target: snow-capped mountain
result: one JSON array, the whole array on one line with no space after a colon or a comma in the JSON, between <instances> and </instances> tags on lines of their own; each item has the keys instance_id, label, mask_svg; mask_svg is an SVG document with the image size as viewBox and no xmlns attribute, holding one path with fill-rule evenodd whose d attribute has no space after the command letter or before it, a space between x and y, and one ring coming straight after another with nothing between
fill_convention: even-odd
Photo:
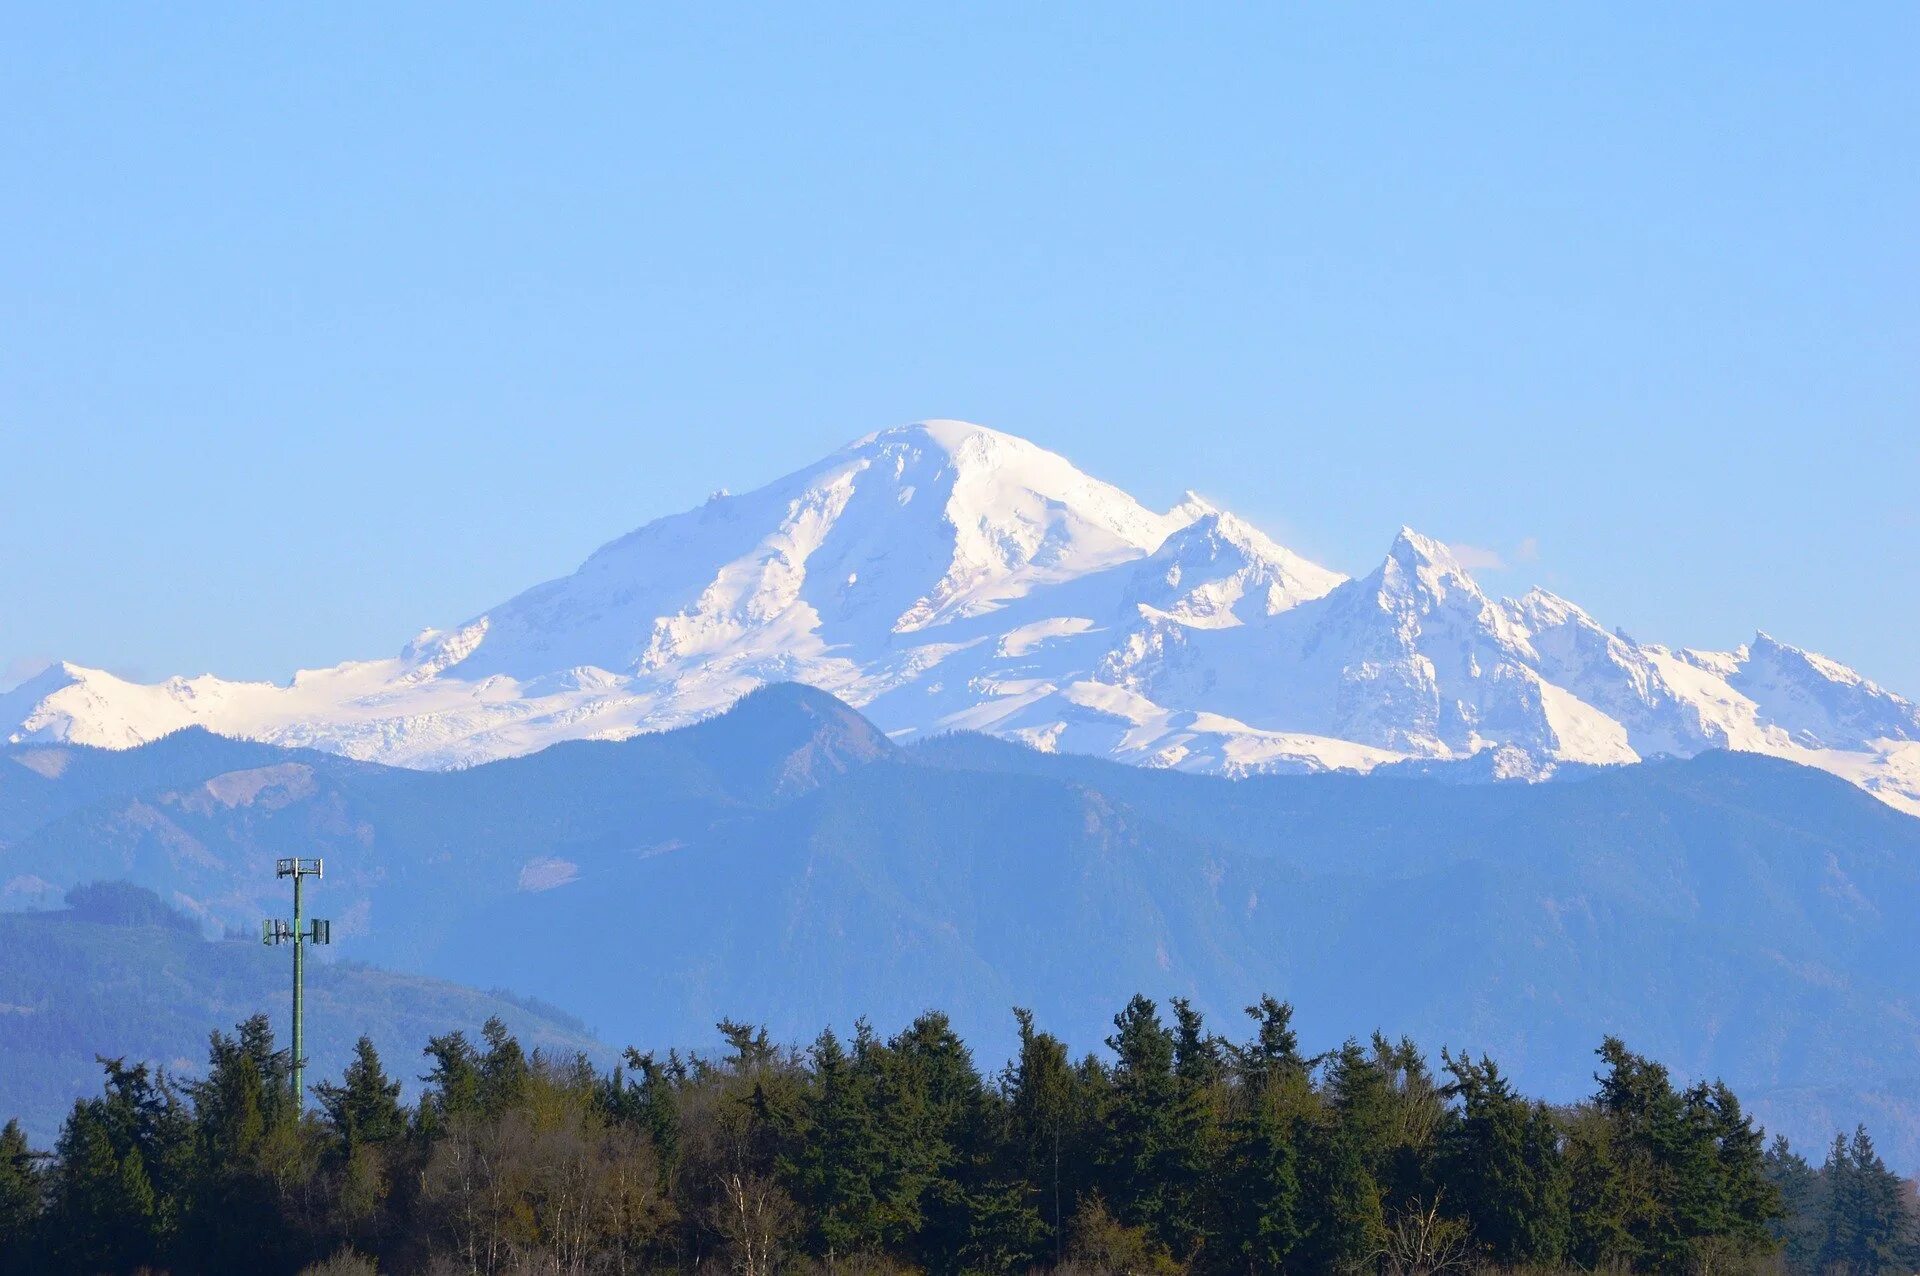
<instances>
[{"instance_id":1,"label":"snow-capped mountain","mask_svg":"<svg viewBox=\"0 0 1920 1276\"><path fill-rule=\"evenodd\" d=\"M1836 663L1763 635L1731 653L1676 650L1629 641L1566 600L1537 589L1515 601L1488 597L1444 545L1403 528L1376 570L1352 581L1307 560L1196 496L1160 514L1030 442L972 424L935 421L879 432L767 487L654 521L598 550L572 575L537 586L452 629L425 631L395 657L297 673L287 685L192 677L146 686L66 663L0 697L0 727L13 741L60 739L121 749L196 722L218 732L421 768L452 767L531 751L562 739L619 737L700 720L769 681L803 681L848 699L900 739L961 727L1138 763L1228 773L1374 766L1411 759L1492 758L1492 773L1538 777L1558 762L1615 763L1721 747L1768 753L1832 771L1920 815L1920 708Z\"/></svg>"}]
</instances>

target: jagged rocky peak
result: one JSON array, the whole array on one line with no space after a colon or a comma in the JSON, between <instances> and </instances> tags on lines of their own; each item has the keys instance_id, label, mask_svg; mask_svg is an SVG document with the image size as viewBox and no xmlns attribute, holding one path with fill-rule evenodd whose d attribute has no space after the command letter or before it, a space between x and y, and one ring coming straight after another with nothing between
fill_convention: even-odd
<instances>
[{"instance_id":1,"label":"jagged rocky peak","mask_svg":"<svg viewBox=\"0 0 1920 1276\"><path fill-rule=\"evenodd\" d=\"M1751 643L1742 647L1743 665L1751 671L1768 668L1814 676L1821 680L1860 690L1869 694L1887 695L1896 700L1903 699L1887 692L1852 669L1818 653L1781 642L1763 630L1757 632Z\"/></svg>"},{"instance_id":2,"label":"jagged rocky peak","mask_svg":"<svg viewBox=\"0 0 1920 1276\"><path fill-rule=\"evenodd\" d=\"M1531 626L1544 629L1574 624L1599 628L1598 623L1584 608L1540 586L1534 586L1512 604L1515 615Z\"/></svg>"},{"instance_id":3,"label":"jagged rocky peak","mask_svg":"<svg viewBox=\"0 0 1920 1276\"><path fill-rule=\"evenodd\" d=\"M1462 630L1463 640L1488 642L1506 651L1529 652L1526 633L1507 610L1493 601L1444 543L1403 526L1391 545L1385 559L1372 574L1357 584L1375 607L1393 617L1407 642L1433 626Z\"/></svg>"},{"instance_id":4,"label":"jagged rocky peak","mask_svg":"<svg viewBox=\"0 0 1920 1276\"><path fill-rule=\"evenodd\" d=\"M1171 533L1138 570L1129 601L1203 627L1236 624L1279 613L1326 594L1346 578L1283 547L1244 520L1190 493L1173 511L1175 518L1192 514L1191 521Z\"/></svg>"},{"instance_id":5,"label":"jagged rocky peak","mask_svg":"<svg viewBox=\"0 0 1920 1276\"><path fill-rule=\"evenodd\" d=\"M1734 689L1766 706L1766 718L1811 748L1846 747L1852 742L1873 740L1920 742L1920 706L1875 684L1848 667L1819 654L1783 643L1761 630L1742 651L1742 660L1727 681Z\"/></svg>"},{"instance_id":6,"label":"jagged rocky peak","mask_svg":"<svg viewBox=\"0 0 1920 1276\"><path fill-rule=\"evenodd\" d=\"M1597 676L1615 677L1621 667L1646 665L1645 656L1630 639L1608 630L1579 605L1536 586L1518 599L1507 602L1506 611L1542 659L1539 668L1548 678L1577 689L1587 685L1582 680ZM1646 683L1651 675L1639 670L1631 675L1637 683ZM1643 699L1647 693L1643 685L1637 693Z\"/></svg>"},{"instance_id":7,"label":"jagged rocky peak","mask_svg":"<svg viewBox=\"0 0 1920 1276\"><path fill-rule=\"evenodd\" d=\"M1219 506L1192 489L1184 491L1182 499L1173 506L1168 516L1183 526L1206 516L1222 512Z\"/></svg>"},{"instance_id":8,"label":"jagged rocky peak","mask_svg":"<svg viewBox=\"0 0 1920 1276\"><path fill-rule=\"evenodd\" d=\"M1390 587L1413 589L1439 597L1455 590L1463 590L1477 597L1485 597L1478 585L1448 546L1404 525L1396 536L1380 569L1383 582Z\"/></svg>"}]
</instances>

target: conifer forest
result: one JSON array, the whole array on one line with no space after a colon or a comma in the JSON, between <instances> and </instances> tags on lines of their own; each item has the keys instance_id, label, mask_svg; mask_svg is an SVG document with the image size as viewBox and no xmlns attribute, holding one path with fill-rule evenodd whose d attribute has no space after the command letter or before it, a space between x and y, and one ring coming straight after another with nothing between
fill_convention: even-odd
<instances>
[{"instance_id":1,"label":"conifer forest","mask_svg":"<svg viewBox=\"0 0 1920 1276\"><path fill-rule=\"evenodd\" d=\"M1312 1057L1301 1052L1289 1004L1264 998L1235 1032L1220 1032L1185 1002L1134 998L1116 1017L1104 1051L1081 1058L1019 1010L1017 1056L985 1071L939 1012L885 1038L866 1025L789 1048L751 1025L724 1021L713 1053L628 1054L618 1068L526 1051L497 1020L476 1041L456 1032L428 1040L420 1061L383 1060L364 1038L343 1076L313 1084L309 1104L293 1102L286 1055L262 1016L215 1035L197 1080L108 1057L100 1093L76 1102L53 1149L32 1148L15 1122L0 1135L0 1272L439 1273L1020 1273L1913 1272L1920 1256L1914 1188L1887 1170L1864 1129L1809 1157L1762 1133L1723 1084L1677 1085L1665 1067L1612 1038L1598 1046L1590 1098L1554 1107L1518 1093L1493 1059L1445 1051L1433 1062L1413 1042L1379 1036ZM407 1071L419 1077L417 1103L402 1102Z\"/></svg>"}]
</instances>

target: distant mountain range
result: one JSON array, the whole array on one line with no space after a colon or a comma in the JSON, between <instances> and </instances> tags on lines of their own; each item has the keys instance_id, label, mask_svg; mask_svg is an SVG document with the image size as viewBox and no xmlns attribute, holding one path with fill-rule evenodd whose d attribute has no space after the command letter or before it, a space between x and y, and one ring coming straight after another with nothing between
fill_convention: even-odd
<instances>
[{"instance_id":1,"label":"distant mountain range","mask_svg":"<svg viewBox=\"0 0 1920 1276\"><path fill-rule=\"evenodd\" d=\"M767 682L801 681L836 693L902 741L954 729L983 731L1045 749L1225 775L1338 768L1364 771L1393 762L1479 756L1487 776L1537 778L1561 763L1622 763L1726 748L1773 755L1836 773L1902 810L1920 815L1920 708L1828 659L1761 635L1731 653L1676 649L1629 640L1566 600L1537 589L1516 600L1489 598L1443 544L1403 528L1378 569L1354 580L1314 564L1196 496L1161 514L1033 444L980 426L938 420L877 433L766 487L655 521L599 549L573 575L538 586L447 631L427 630L395 657L300 672L286 686L196 676L145 686L73 664L59 664L0 698L0 737L126 748L186 727L415 768L462 767L580 738L614 739L698 721Z\"/></svg>"},{"instance_id":2,"label":"distant mountain range","mask_svg":"<svg viewBox=\"0 0 1920 1276\"><path fill-rule=\"evenodd\" d=\"M1010 1043L1015 1004L1085 1049L1095 1046L1129 993L1191 996L1225 1031L1261 992L1293 999L1310 1047L1376 1028L1497 1056L1529 1090L1567 1099L1591 1091L1592 1048L1610 1031L1693 1076L1723 1075L1799 1142L1823 1143L1835 1124L1866 1117L1904 1168L1920 1168L1920 1120L1903 1120L1920 1085L1920 823L1829 775L1767 757L1721 751L1628 767L1570 768L1539 785L1458 783L1475 761L1356 774L1216 777L1134 767L963 732L902 745L845 703L806 687L773 685L699 725L612 742L577 742L457 771L409 770L186 730L126 752L37 743L0 748L0 902L54 908L72 884L120 878L154 889L213 933L285 911L271 859L296 852L327 859L314 911L332 918L336 954L470 985L509 987L578 1012L601 1040L650 1048L708 1044L721 1014L762 1021L789 1040L866 1015L887 1030L928 1006L948 1008L990 1065ZM0 1001L32 997L5 973L41 960L27 931L0 937ZM285 966L256 945L207 945L256 964L273 983Z\"/></svg>"}]
</instances>

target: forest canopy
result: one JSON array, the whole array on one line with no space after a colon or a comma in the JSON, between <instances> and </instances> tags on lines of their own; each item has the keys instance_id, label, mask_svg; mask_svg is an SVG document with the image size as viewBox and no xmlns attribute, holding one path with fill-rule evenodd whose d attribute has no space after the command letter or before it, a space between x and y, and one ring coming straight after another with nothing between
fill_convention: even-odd
<instances>
[{"instance_id":1,"label":"forest canopy","mask_svg":"<svg viewBox=\"0 0 1920 1276\"><path fill-rule=\"evenodd\" d=\"M1016 1057L985 1074L942 1014L929 1012L887 1039L862 1022L846 1040L826 1030L805 1048L776 1045L762 1028L726 1021L715 1053L627 1054L624 1065L599 1072L584 1058L528 1054L497 1019L475 1041L455 1032L426 1042L416 1105L365 1038L342 1076L311 1087L311 1104L294 1103L287 1059L263 1016L211 1037L205 1077L187 1082L125 1059L103 1059L103 1091L76 1103L50 1153L31 1150L16 1123L0 1132L0 1271L508 1272L1418 1272L1508 1270L1909 1272L1920 1259L1912 1188L1887 1170L1864 1130L1836 1140L1817 1167L1777 1140L1771 1147L1723 1084L1675 1085L1666 1068L1610 1038L1599 1045L1592 1097L1556 1107L1522 1096L1492 1059L1442 1052L1437 1067L1409 1040L1377 1036L1314 1057L1301 1053L1287 1003L1263 998L1236 1034L1217 1034L1187 1002L1134 999L1115 1017L1105 1053L1078 1058L1021 1010Z\"/></svg>"}]
</instances>

